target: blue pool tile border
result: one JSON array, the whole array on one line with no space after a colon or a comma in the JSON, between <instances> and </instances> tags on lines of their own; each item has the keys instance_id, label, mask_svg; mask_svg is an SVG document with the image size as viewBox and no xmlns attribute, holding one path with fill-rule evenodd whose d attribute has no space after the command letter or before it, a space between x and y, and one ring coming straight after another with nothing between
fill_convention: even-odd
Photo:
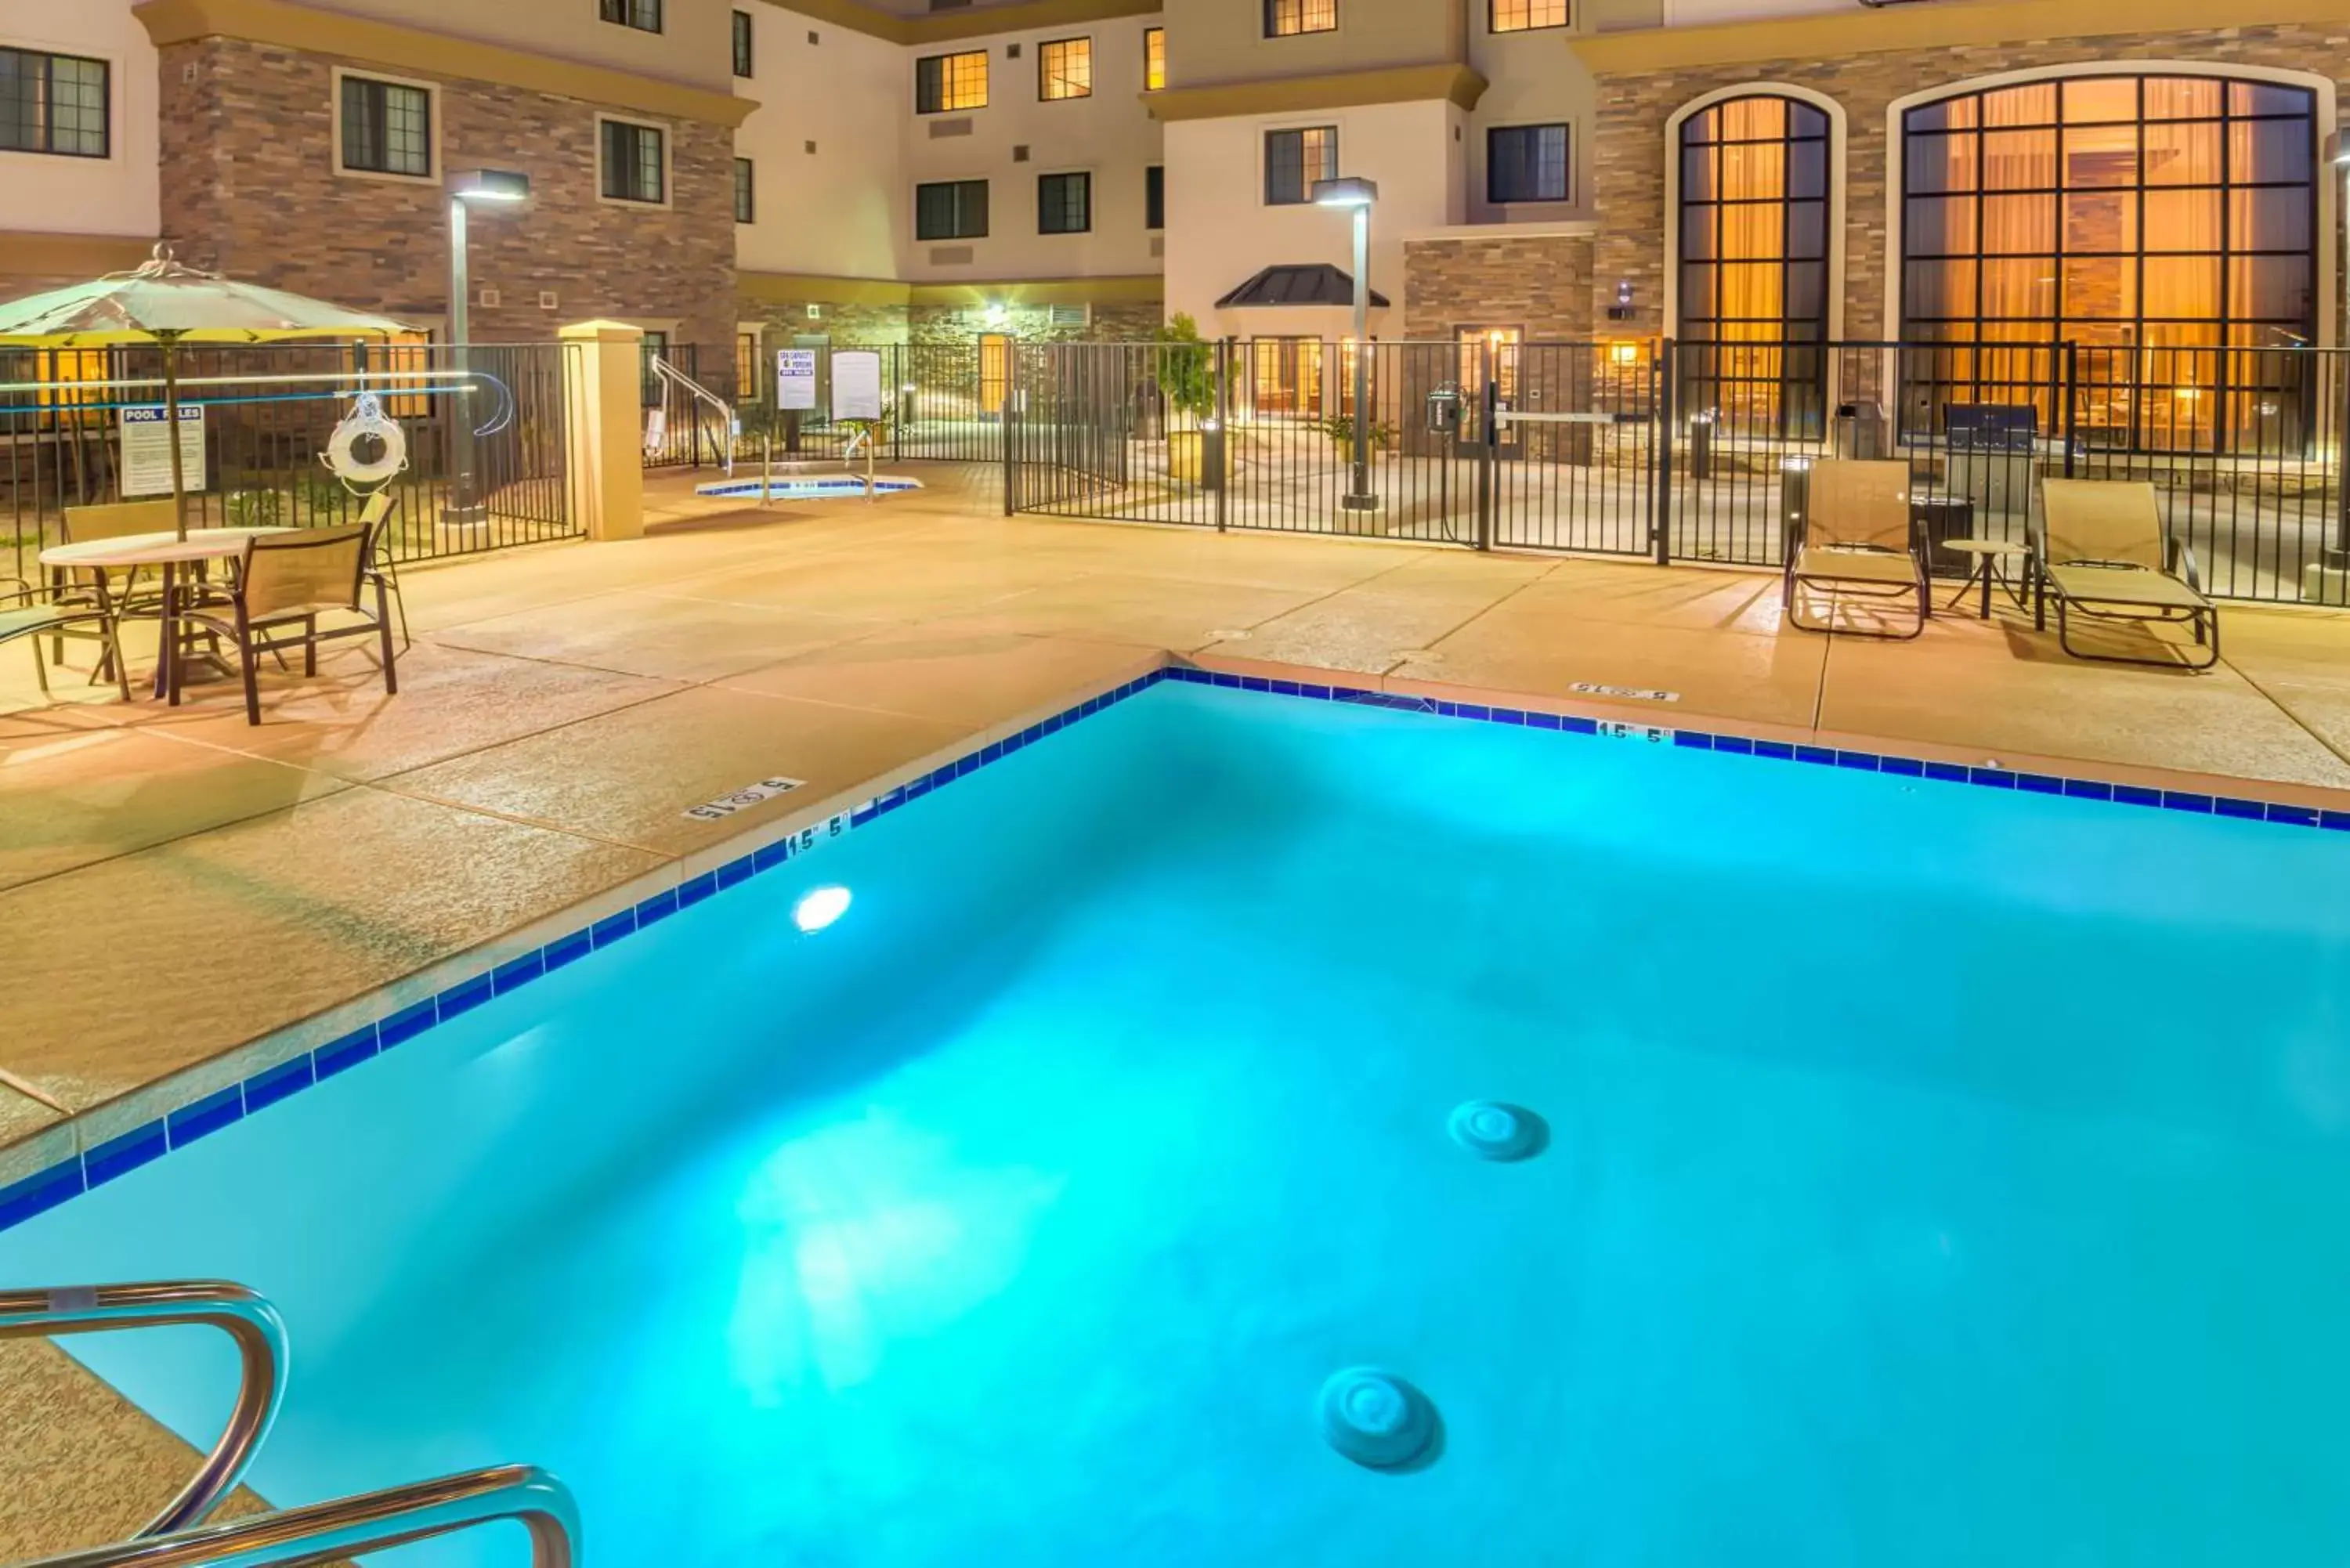
<instances>
[{"instance_id":1,"label":"blue pool tile border","mask_svg":"<svg viewBox=\"0 0 2350 1568\"><path fill-rule=\"evenodd\" d=\"M2350 812L1954 763L1686 729L1611 723L1575 715L1169 664L961 755L818 825L812 825L474 974L94 1147L0 1188L0 1231L384 1054L449 1020L556 973L574 962L904 806L1165 680L1592 737L1607 732L1701 751L2143 808L2162 809L2324 831L2350 832Z\"/></svg>"}]
</instances>

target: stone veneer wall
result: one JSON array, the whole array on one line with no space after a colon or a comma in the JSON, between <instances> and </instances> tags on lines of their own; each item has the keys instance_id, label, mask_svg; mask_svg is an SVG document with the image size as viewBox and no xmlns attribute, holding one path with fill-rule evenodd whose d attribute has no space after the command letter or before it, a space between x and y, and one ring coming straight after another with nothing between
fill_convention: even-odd
<instances>
[{"instance_id":1,"label":"stone veneer wall","mask_svg":"<svg viewBox=\"0 0 2350 1568\"><path fill-rule=\"evenodd\" d=\"M1162 321L1162 306L1154 303L1096 305L1086 326L1053 326L1048 306L1013 305L1005 308L1001 319L991 321L984 306L914 305L910 310L910 337L916 342L964 342L990 333L1003 333L1024 341L1130 341L1149 339Z\"/></svg>"},{"instance_id":2,"label":"stone veneer wall","mask_svg":"<svg viewBox=\"0 0 2350 1568\"><path fill-rule=\"evenodd\" d=\"M1985 46L1871 53L1823 59L1784 58L1640 75L1600 75L1594 158L1594 202L1602 216L1591 281L1592 313L1602 320L1620 278L1634 284L1636 319L1608 327L1641 336L1669 330L1662 317L1666 260L1666 128L1671 114L1702 94L1751 83L1783 82L1812 88L1842 105L1848 127L1844 162L1832 182L1845 237L1843 332L1846 339L1871 340L1887 332L1887 110L1895 99L1991 74L2068 64L2139 59L2268 67L2332 76L2350 99L2350 26L2290 24ZM2321 164L2320 178L2334 177Z\"/></svg>"},{"instance_id":3,"label":"stone veneer wall","mask_svg":"<svg viewBox=\"0 0 2350 1568\"><path fill-rule=\"evenodd\" d=\"M823 336L840 346L897 344L910 341L909 306L819 302L820 317L808 319L806 300L743 300L738 318L743 322L759 321L769 327L769 348L789 347L791 337Z\"/></svg>"},{"instance_id":4,"label":"stone veneer wall","mask_svg":"<svg viewBox=\"0 0 2350 1568\"><path fill-rule=\"evenodd\" d=\"M1588 235L1512 235L1499 229L1491 235L1419 239L1407 241L1404 333L1414 341L1450 340L1461 327L1522 327L1530 341L1586 341L1592 335L1592 237Z\"/></svg>"},{"instance_id":5,"label":"stone veneer wall","mask_svg":"<svg viewBox=\"0 0 2350 1568\"><path fill-rule=\"evenodd\" d=\"M338 60L221 36L166 47L160 60L162 228L182 259L247 279L384 313L444 317L448 309L446 202L438 183L346 177L334 169L334 65L366 72L367 62ZM732 130L713 123L671 122L671 206L637 209L600 202L596 104L471 80L443 78L437 99L443 166L518 169L533 180L528 206L479 213L471 228L472 336L482 341L552 341L560 324L597 317L679 321L675 339L731 355L736 317ZM499 290L498 306L479 305L482 287ZM540 308L541 291L557 295L556 309Z\"/></svg>"}]
</instances>

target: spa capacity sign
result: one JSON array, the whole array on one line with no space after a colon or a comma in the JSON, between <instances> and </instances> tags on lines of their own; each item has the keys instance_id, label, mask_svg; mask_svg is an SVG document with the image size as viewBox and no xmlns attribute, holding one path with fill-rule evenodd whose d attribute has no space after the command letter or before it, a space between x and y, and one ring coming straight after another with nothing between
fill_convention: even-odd
<instances>
[{"instance_id":1,"label":"spa capacity sign","mask_svg":"<svg viewBox=\"0 0 2350 1568\"><path fill-rule=\"evenodd\" d=\"M120 410L120 494L125 498L172 494L173 491L169 420L164 404L130 406ZM185 491L192 493L207 488L204 406L183 404L180 410L180 442Z\"/></svg>"},{"instance_id":2,"label":"spa capacity sign","mask_svg":"<svg viewBox=\"0 0 2350 1568\"><path fill-rule=\"evenodd\" d=\"M811 411L817 408L817 382L816 352L812 349L783 349L777 353L778 409L787 411Z\"/></svg>"}]
</instances>

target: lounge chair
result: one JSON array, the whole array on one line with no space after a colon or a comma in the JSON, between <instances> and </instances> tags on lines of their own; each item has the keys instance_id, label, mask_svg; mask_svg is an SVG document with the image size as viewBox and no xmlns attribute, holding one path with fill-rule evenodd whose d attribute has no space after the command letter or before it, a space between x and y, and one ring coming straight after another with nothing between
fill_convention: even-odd
<instances>
[{"instance_id":1,"label":"lounge chair","mask_svg":"<svg viewBox=\"0 0 2350 1568\"><path fill-rule=\"evenodd\" d=\"M2169 668L2209 669L2220 658L2217 607L2202 593L2193 556L2180 542L2168 536L2155 487L2150 482L2044 479L2036 589L2039 623L2044 628L2046 599L2054 598L2061 647L2072 657ZM2070 618L2075 614L2103 621L2187 625L2208 655L2199 662L2120 654L2085 652L2069 642Z\"/></svg>"},{"instance_id":2,"label":"lounge chair","mask_svg":"<svg viewBox=\"0 0 2350 1568\"><path fill-rule=\"evenodd\" d=\"M47 669L41 653L40 639L62 634L85 635L81 628L94 624L104 649L102 669L110 667L118 688L124 701L130 699L127 673L118 638L116 609L101 578L86 599L60 597L17 577L0 578L0 643L29 638L38 687L45 697L50 693Z\"/></svg>"},{"instance_id":3,"label":"lounge chair","mask_svg":"<svg viewBox=\"0 0 2350 1568\"><path fill-rule=\"evenodd\" d=\"M261 723L256 677L259 657L298 646L304 650L304 674L315 675L319 643L360 636L378 638L387 695L397 693L394 642L385 580L371 568L376 531L364 524L333 528L307 528L247 539L233 587L203 597L182 612L182 619L229 639L236 648L249 724ZM330 615L352 618L348 624L321 629L320 618ZM180 663L173 660L172 701L177 701Z\"/></svg>"},{"instance_id":4,"label":"lounge chair","mask_svg":"<svg viewBox=\"0 0 2350 1568\"><path fill-rule=\"evenodd\" d=\"M1910 504L1911 477L1906 461L1820 460L1808 472L1807 501L1790 512L1782 600L1791 623L1804 630L1834 630L1833 600L1837 596L1911 603L1916 624L1906 631L1867 633L1906 639L1919 636L1931 614L1928 575ZM1801 618L1801 602L1806 589L1826 592L1832 601L1828 618L1814 626Z\"/></svg>"}]
</instances>

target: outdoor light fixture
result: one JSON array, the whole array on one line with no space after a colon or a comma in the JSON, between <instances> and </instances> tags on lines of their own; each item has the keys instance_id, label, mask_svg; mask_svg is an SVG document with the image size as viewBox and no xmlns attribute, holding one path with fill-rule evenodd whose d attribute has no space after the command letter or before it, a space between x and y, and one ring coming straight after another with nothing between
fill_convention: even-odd
<instances>
[{"instance_id":1,"label":"outdoor light fixture","mask_svg":"<svg viewBox=\"0 0 2350 1568\"><path fill-rule=\"evenodd\" d=\"M1378 197L1377 182L1365 178L1343 177L1315 182L1310 193L1315 205L1353 212L1354 265L1352 331L1354 356L1351 481L1348 493L1340 500L1343 511L1367 512L1378 511L1378 501L1369 489L1369 360L1372 350L1367 333L1370 211Z\"/></svg>"},{"instance_id":2,"label":"outdoor light fixture","mask_svg":"<svg viewBox=\"0 0 2350 1568\"><path fill-rule=\"evenodd\" d=\"M1378 192L1376 182L1367 179L1348 177L1318 181L1311 187L1314 203L1326 207L1353 209L1367 208L1375 202Z\"/></svg>"},{"instance_id":3,"label":"outdoor light fixture","mask_svg":"<svg viewBox=\"0 0 2350 1568\"><path fill-rule=\"evenodd\" d=\"M450 217L451 281L448 328L459 388L470 389L470 288L468 244L468 209L473 203L517 204L528 200L531 183L526 174L510 171L477 169L452 173L447 182ZM460 400L453 421L452 492L442 514L450 522L480 522L486 517L476 472L473 421L470 410Z\"/></svg>"},{"instance_id":4,"label":"outdoor light fixture","mask_svg":"<svg viewBox=\"0 0 2350 1568\"><path fill-rule=\"evenodd\" d=\"M451 177L448 187L450 195L458 201L518 202L527 200L532 190L528 175L517 171L483 169L459 172Z\"/></svg>"},{"instance_id":5,"label":"outdoor light fixture","mask_svg":"<svg viewBox=\"0 0 2350 1568\"><path fill-rule=\"evenodd\" d=\"M1612 344L1610 348L1610 357L1613 363L1622 367L1633 367L1638 365L1640 355L1639 346L1637 341L1622 340Z\"/></svg>"},{"instance_id":6,"label":"outdoor light fixture","mask_svg":"<svg viewBox=\"0 0 2350 1568\"><path fill-rule=\"evenodd\" d=\"M801 932L811 934L829 927L845 914L852 902L850 889L837 885L818 888L803 896L795 906L793 913L794 923Z\"/></svg>"}]
</instances>

